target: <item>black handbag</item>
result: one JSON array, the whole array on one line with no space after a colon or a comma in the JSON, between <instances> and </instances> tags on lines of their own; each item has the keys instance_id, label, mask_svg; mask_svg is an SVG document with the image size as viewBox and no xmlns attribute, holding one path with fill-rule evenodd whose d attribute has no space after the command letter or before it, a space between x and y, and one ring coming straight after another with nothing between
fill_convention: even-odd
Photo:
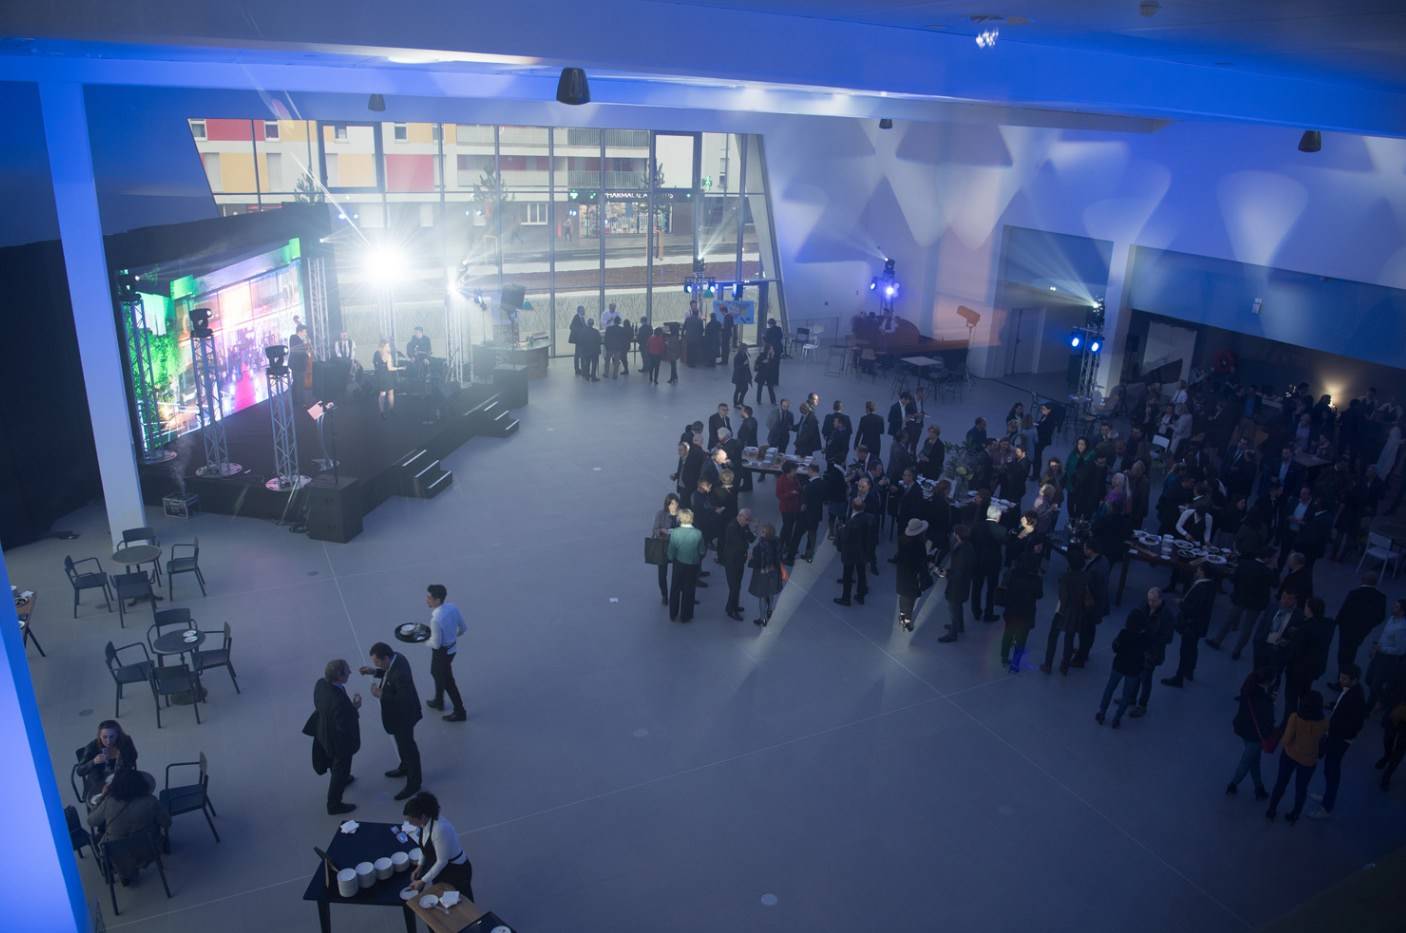
<instances>
[{"instance_id":1,"label":"black handbag","mask_svg":"<svg viewBox=\"0 0 1406 933\"><path fill-rule=\"evenodd\" d=\"M644 547L644 559L647 564L660 565L667 563L668 538L655 536L645 538Z\"/></svg>"}]
</instances>

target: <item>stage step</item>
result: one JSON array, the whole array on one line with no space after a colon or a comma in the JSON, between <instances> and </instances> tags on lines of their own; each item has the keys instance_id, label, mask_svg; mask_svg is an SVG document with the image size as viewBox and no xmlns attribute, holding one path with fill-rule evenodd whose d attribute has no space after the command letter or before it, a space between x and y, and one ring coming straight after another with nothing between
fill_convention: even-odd
<instances>
[{"instance_id":1,"label":"stage step","mask_svg":"<svg viewBox=\"0 0 1406 933\"><path fill-rule=\"evenodd\" d=\"M496 437L506 437L516 432L519 427L519 421L511 416L511 412L505 409L497 414L487 428L486 433Z\"/></svg>"},{"instance_id":2,"label":"stage step","mask_svg":"<svg viewBox=\"0 0 1406 933\"><path fill-rule=\"evenodd\" d=\"M422 498L430 498L439 493L452 482L452 472L445 470L437 459L433 458L426 450L420 449L405 456L396 464L400 475L399 494L409 497Z\"/></svg>"}]
</instances>

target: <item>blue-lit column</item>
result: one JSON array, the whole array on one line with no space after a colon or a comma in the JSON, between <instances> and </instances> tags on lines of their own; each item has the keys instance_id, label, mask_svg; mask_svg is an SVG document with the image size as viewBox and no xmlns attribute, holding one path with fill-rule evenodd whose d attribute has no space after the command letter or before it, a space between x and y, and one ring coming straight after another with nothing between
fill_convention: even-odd
<instances>
[{"instance_id":1,"label":"blue-lit column","mask_svg":"<svg viewBox=\"0 0 1406 933\"><path fill-rule=\"evenodd\" d=\"M122 367L123 355L116 327L95 184L83 88L79 84L46 82L39 85L46 143L70 297L110 532L113 542L120 541L122 530L146 525Z\"/></svg>"},{"instance_id":2,"label":"blue-lit column","mask_svg":"<svg viewBox=\"0 0 1406 933\"><path fill-rule=\"evenodd\" d=\"M1096 384L1106 397L1121 379L1131 312L1127 288L1132 272L1132 250L1129 241L1115 241L1110 262L1108 283L1104 294L1105 312L1103 349L1096 374Z\"/></svg>"},{"instance_id":3,"label":"blue-lit column","mask_svg":"<svg viewBox=\"0 0 1406 933\"><path fill-rule=\"evenodd\" d=\"M0 599L0 642L4 642L0 668L0 731L8 748L4 768L0 770L0 795L4 800L5 827L15 844L0 872L0 898L4 913L0 928L37 933L70 933L89 929L84 894L69 841L60 797L42 729L21 632L11 598ZM8 593L9 579L0 555L0 583Z\"/></svg>"}]
</instances>

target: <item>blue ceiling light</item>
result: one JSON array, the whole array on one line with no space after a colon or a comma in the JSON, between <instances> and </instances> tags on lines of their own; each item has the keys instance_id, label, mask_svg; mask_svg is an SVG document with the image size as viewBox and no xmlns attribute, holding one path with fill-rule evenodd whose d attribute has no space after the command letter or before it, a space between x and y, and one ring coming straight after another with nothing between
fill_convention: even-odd
<instances>
[{"instance_id":1,"label":"blue ceiling light","mask_svg":"<svg viewBox=\"0 0 1406 933\"><path fill-rule=\"evenodd\" d=\"M1095 338L1091 343L1089 348L1091 353L1095 354L1099 353L1101 346L1101 341Z\"/></svg>"},{"instance_id":2,"label":"blue ceiling light","mask_svg":"<svg viewBox=\"0 0 1406 933\"><path fill-rule=\"evenodd\" d=\"M869 286L869 291L875 291L878 286L878 278L876 277L871 279Z\"/></svg>"},{"instance_id":3,"label":"blue ceiling light","mask_svg":"<svg viewBox=\"0 0 1406 933\"><path fill-rule=\"evenodd\" d=\"M1071 334L1069 343L1072 349L1078 349L1082 344L1082 335L1076 331Z\"/></svg>"}]
</instances>

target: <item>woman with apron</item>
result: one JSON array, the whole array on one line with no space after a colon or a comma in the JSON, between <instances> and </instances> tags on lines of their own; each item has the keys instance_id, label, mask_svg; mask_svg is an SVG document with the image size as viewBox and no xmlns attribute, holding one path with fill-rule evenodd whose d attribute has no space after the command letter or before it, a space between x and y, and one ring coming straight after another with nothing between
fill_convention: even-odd
<instances>
[{"instance_id":1,"label":"woman with apron","mask_svg":"<svg viewBox=\"0 0 1406 933\"><path fill-rule=\"evenodd\" d=\"M424 857L419 867L414 870L410 887L417 891L439 882L455 889L470 901L474 900L471 884L472 866L461 845L455 828L447 821L440 819L440 806L436 798L428 792L420 792L408 800L402 813L410 823L420 829L421 845Z\"/></svg>"}]
</instances>

